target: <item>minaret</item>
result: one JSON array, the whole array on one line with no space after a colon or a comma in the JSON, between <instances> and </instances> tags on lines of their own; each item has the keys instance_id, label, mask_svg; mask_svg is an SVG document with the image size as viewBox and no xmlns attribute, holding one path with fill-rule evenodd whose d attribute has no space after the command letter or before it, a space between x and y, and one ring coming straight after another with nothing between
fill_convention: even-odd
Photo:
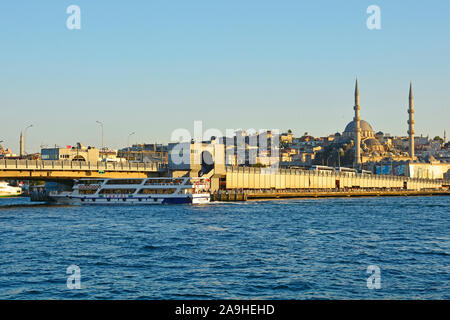
<instances>
[{"instance_id":1,"label":"minaret","mask_svg":"<svg viewBox=\"0 0 450 320\"><path fill-rule=\"evenodd\" d=\"M21 131L20 136L20 147L19 145L20 153L20 154L21 159L24 155L24 143L23 134Z\"/></svg>"},{"instance_id":2,"label":"minaret","mask_svg":"<svg viewBox=\"0 0 450 320\"><path fill-rule=\"evenodd\" d=\"M408 132L409 138L409 155L412 160L415 156L414 151L414 136L415 132L414 127L415 122L414 119L414 104L412 87L412 83L410 83L409 100L409 110L408 108L409 118L408 122L409 128Z\"/></svg>"},{"instance_id":3,"label":"minaret","mask_svg":"<svg viewBox=\"0 0 450 320\"><path fill-rule=\"evenodd\" d=\"M361 121L359 110L360 112L359 97L358 81L356 77L355 92L355 99L354 112L355 110L354 121L355 124L354 129L355 151L354 168L359 168L359 167L361 163L360 148L361 140L360 123L360 119Z\"/></svg>"},{"instance_id":4,"label":"minaret","mask_svg":"<svg viewBox=\"0 0 450 320\"><path fill-rule=\"evenodd\" d=\"M446 132L444 129L444 143L443 144L445 145L447 141L446 138L447 140L446 136Z\"/></svg>"}]
</instances>

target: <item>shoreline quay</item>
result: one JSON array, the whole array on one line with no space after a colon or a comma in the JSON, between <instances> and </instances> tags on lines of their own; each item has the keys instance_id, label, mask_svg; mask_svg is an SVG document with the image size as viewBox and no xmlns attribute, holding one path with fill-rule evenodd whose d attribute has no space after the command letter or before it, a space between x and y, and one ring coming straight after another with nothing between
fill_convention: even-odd
<instances>
[{"instance_id":1,"label":"shoreline quay","mask_svg":"<svg viewBox=\"0 0 450 320\"><path fill-rule=\"evenodd\" d=\"M211 201L237 201L260 200L294 199L307 198L336 198L359 197L390 197L413 196L450 196L450 190L393 190L395 191L390 190L382 191L379 190L375 191L317 191L295 192L271 192L249 193L242 192L240 193L233 193L211 194Z\"/></svg>"}]
</instances>

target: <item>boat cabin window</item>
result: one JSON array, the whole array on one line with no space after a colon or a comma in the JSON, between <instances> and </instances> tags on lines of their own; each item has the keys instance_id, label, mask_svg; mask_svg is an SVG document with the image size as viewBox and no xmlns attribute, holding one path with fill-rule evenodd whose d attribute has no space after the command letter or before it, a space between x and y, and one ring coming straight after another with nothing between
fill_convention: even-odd
<instances>
[{"instance_id":1,"label":"boat cabin window","mask_svg":"<svg viewBox=\"0 0 450 320\"><path fill-rule=\"evenodd\" d=\"M113 179L115 180L110 180L105 184L112 185L110 184L117 185L136 184L141 184L143 180L141 179Z\"/></svg>"},{"instance_id":2,"label":"boat cabin window","mask_svg":"<svg viewBox=\"0 0 450 320\"><path fill-rule=\"evenodd\" d=\"M105 181L103 180L81 180L77 183L81 185L86 185L101 184Z\"/></svg>"},{"instance_id":3,"label":"boat cabin window","mask_svg":"<svg viewBox=\"0 0 450 320\"><path fill-rule=\"evenodd\" d=\"M176 189L174 188L161 188L157 189L142 189L137 193L140 194L172 194L174 193Z\"/></svg>"},{"instance_id":4,"label":"boat cabin window","mask_svg":"<svg viewBox=\"0 0 450 320\"><path fill-rule=\"evenodd\" d=\"M179 185L183 183L184 179L173 179L170 178L166 179L150 179L145 182L145 185Z\"/></svg>"},{"instance_id":5,"label":"boat cabin window","mask_svg":"<svg viewBox=\"0 0 450 320\"><path fill-rule=\"evenodd\" d=\"M98 193L101 194L132 194L137 190L135 189L103 189Z\"/></svg>"},{"instance_id":6,"label":"boat cabin window","mask_svg":"<svg viewBox=\"0 0 450 320\"><path fill-rule=\"evenodd\" d=\"M83 189L81 190L80 188L79 193L80 194L84 195L91 194L95 194L97 190L96 189L94 190Z\"/></svg>"}]
</instances>

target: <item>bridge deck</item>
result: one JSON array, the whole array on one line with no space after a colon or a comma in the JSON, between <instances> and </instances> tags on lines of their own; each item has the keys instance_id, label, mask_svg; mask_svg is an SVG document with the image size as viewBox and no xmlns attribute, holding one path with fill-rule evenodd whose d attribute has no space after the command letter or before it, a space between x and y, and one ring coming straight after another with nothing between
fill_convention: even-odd
<instances>
[{"instance_id":1,"label":"bridge deck","mask_svg":"<svg viewBox=\"0 0 450 320\"><path fill-rule=\"evenodd\" d=\"M165 172L167 168L166 165L158 163L137 163L127 162L123 163L105 162L78 162L62 161L40 160L0 160L0 178L19 179L41 179L45 180L62 179L100 178L143 178L160 173Z\"/></svg>"}]
</instances>

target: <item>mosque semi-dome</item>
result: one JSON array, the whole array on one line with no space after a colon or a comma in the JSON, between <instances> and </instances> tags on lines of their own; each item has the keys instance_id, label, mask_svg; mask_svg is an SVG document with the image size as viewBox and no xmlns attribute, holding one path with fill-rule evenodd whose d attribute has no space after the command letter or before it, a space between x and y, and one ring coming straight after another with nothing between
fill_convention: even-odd
<instances>
[{"instance_id":1,"label":"mosque semi-dome","mask_svg":"<svg viewBox=\"0 0 450 320\"><path fill-rule=\"evenodd\" d=\"M365 140L363 142L367 149L372 152L379 152L383 153L384 152L384 148L377 139L373 138L369 138Z\"/></svg>"}]
</instances>

